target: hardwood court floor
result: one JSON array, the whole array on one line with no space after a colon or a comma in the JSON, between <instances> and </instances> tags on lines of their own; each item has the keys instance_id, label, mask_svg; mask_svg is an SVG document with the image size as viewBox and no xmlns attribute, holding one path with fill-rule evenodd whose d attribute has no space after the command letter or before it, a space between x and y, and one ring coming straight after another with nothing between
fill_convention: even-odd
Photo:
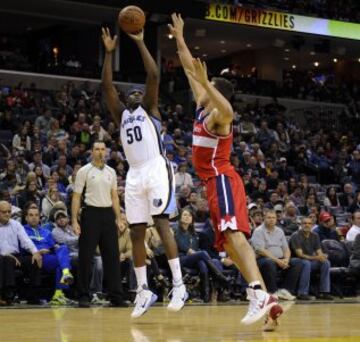
<instances>
[{"instance_id":1,"label":"hardwood court floor","mask_svg":"<svg viewBox=\"0 0 360 342\"><path fill-rule=\"evenodd\" d=\"M153 307L146 315L135 321L131 322L130 315L131 309L101 308L84 309L72 308L37 309L18 309L0 310L0 342L20 341L45 342L57 341L62 342L110 342L115 341L128 342L151 342L158 341L177 342L220 341L224 342L239 341L298 342L303 341L326 342L351 342L360 341L360 303L356 304L295 304L285 314L281 321L281 325L277 332L267 333L261 332L261 323L250 326L243 326L239 324L240 319L244 314L247 307L243 305L217 306L186 306L180 313L170 313L163 307Z\"/></svg>"}]
</instances>

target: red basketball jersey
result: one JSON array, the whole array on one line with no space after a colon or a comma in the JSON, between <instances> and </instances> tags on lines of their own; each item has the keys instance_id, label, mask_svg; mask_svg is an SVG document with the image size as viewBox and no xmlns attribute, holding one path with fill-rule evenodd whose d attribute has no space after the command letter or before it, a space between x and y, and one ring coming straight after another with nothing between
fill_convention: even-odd
<instances>
[{"instance_id":1,"label":"red basketball jersey","mask_svg":"<svg viewBox=\"0 0 360 342\"><path fill-rule=\"evenodd\" d=\"M199 108L196 112L196 117L194 123L192 149L192 159L197 175L203 180L223 174L225 175L234 171L234 169L230 162L230 157L233 140L233 135L232 131L228 136L223 136L225 137L215 135L207 130L205 120L208 114L204 112L203 108Z\"/></svg>"}]
</instances>

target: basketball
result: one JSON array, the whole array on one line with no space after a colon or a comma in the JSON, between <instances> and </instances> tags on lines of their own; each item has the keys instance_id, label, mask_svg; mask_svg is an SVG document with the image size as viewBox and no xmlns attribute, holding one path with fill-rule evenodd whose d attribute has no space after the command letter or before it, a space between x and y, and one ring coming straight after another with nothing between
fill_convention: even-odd
<instances>
[{"instance_id":1,"label":"basketball","mask_svg":"<svg viewBox=\"0 0 360 342\"><path fill-rule=\"evenodd\" d=\"M140 8L136 6L127 6L120 11L118 18L118 22L120 27L124 32L132 34L132 33L136 33L140 32L143 28L145 24L145 15L141 8Z\"/></svg>"}]
</instances>

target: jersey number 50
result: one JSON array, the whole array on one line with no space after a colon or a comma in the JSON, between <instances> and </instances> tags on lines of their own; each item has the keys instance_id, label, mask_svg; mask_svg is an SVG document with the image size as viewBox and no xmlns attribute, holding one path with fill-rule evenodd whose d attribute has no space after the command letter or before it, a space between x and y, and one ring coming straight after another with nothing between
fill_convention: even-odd
<instances>
[{"instance_id":1,"label":"jersey number 50","mask_svg":"<svg viewBox=\"0 0 360 342\"><path fill-rule=\"evenodd\" d=\"M132 144L135 140L139 142L140 141L142 140L142 135L141 128L138 126L133 127L135 128L130 128L126 130L127 138L127 142L128 144Z\"/></svg>"}]
</instances>

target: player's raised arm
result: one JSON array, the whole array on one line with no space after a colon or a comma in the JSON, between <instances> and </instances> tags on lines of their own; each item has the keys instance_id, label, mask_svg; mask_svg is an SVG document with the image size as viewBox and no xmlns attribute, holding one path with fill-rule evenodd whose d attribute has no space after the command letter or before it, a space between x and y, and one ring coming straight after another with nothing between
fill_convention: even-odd
<instances>
[{"instance_id":1,"label":"player's raised arm","mask_svg":"<svg viewBox=\"0 0 360 342\"><path fill-rule=\"evenodd\" d=\"M230 103L226 97L219 92L208 78L206 63L197 58L192 60L193 66L193 71L190 72L193 78L205 89L208 96L213 107L217 109L214 113L214 121L219 124L230 124L233 120L234 115L232 107ZM227 80L223 80L224 82L228 82Z\"/></svg>"},{"instance_id":2,"label":"player's raised arm","mask_svg":"<svg viewBox=\"0 0 360 342\"><path fill-rule=\"evenodd\" d=\"M158 109L159 83L159 73L157 65L146 46L144 40L144 29L140 33L136 34L128 34L135 42L139 49L147 76L146 81L146 87L143 99L143 104L144 108L148 110L152 114L161 119L161 115Z\"/></svg>"},{"instance_id":3,"label":"player's raised arm","mask_svg":"<svg viewBox=\"0 0 360 342\"><path fill-rule=\"evenodd\" d=\"M193 71L193 62L192 64L193 57L190 52L186 44L183 33L184 22L180 14L173 13L171 16L172 20L172 24L168 25L170 32L176 40L177 48L179 57L185 73L187 77L194 96L196 102L198 102L202 89L200 84L195 81L189 72L189 71Z\"/></svg>"},{"instance_id":4,"label":"player's raised arm","mask_svg":"<svg viewBox=\"0 0 360 342\"><path fill-rule=\"evenodd\" d=\"M116 47L117 41L117 36L111 37L110 32L108 28L102 28L102 39L104 44L105 50L105 57L102 72L102 84L105 96L106 103L114 121L119 125L122 113L126 108L124 104L120 101L118 94L113 84L112 57L113 52Z\"/></svg>"}]
</instances>

